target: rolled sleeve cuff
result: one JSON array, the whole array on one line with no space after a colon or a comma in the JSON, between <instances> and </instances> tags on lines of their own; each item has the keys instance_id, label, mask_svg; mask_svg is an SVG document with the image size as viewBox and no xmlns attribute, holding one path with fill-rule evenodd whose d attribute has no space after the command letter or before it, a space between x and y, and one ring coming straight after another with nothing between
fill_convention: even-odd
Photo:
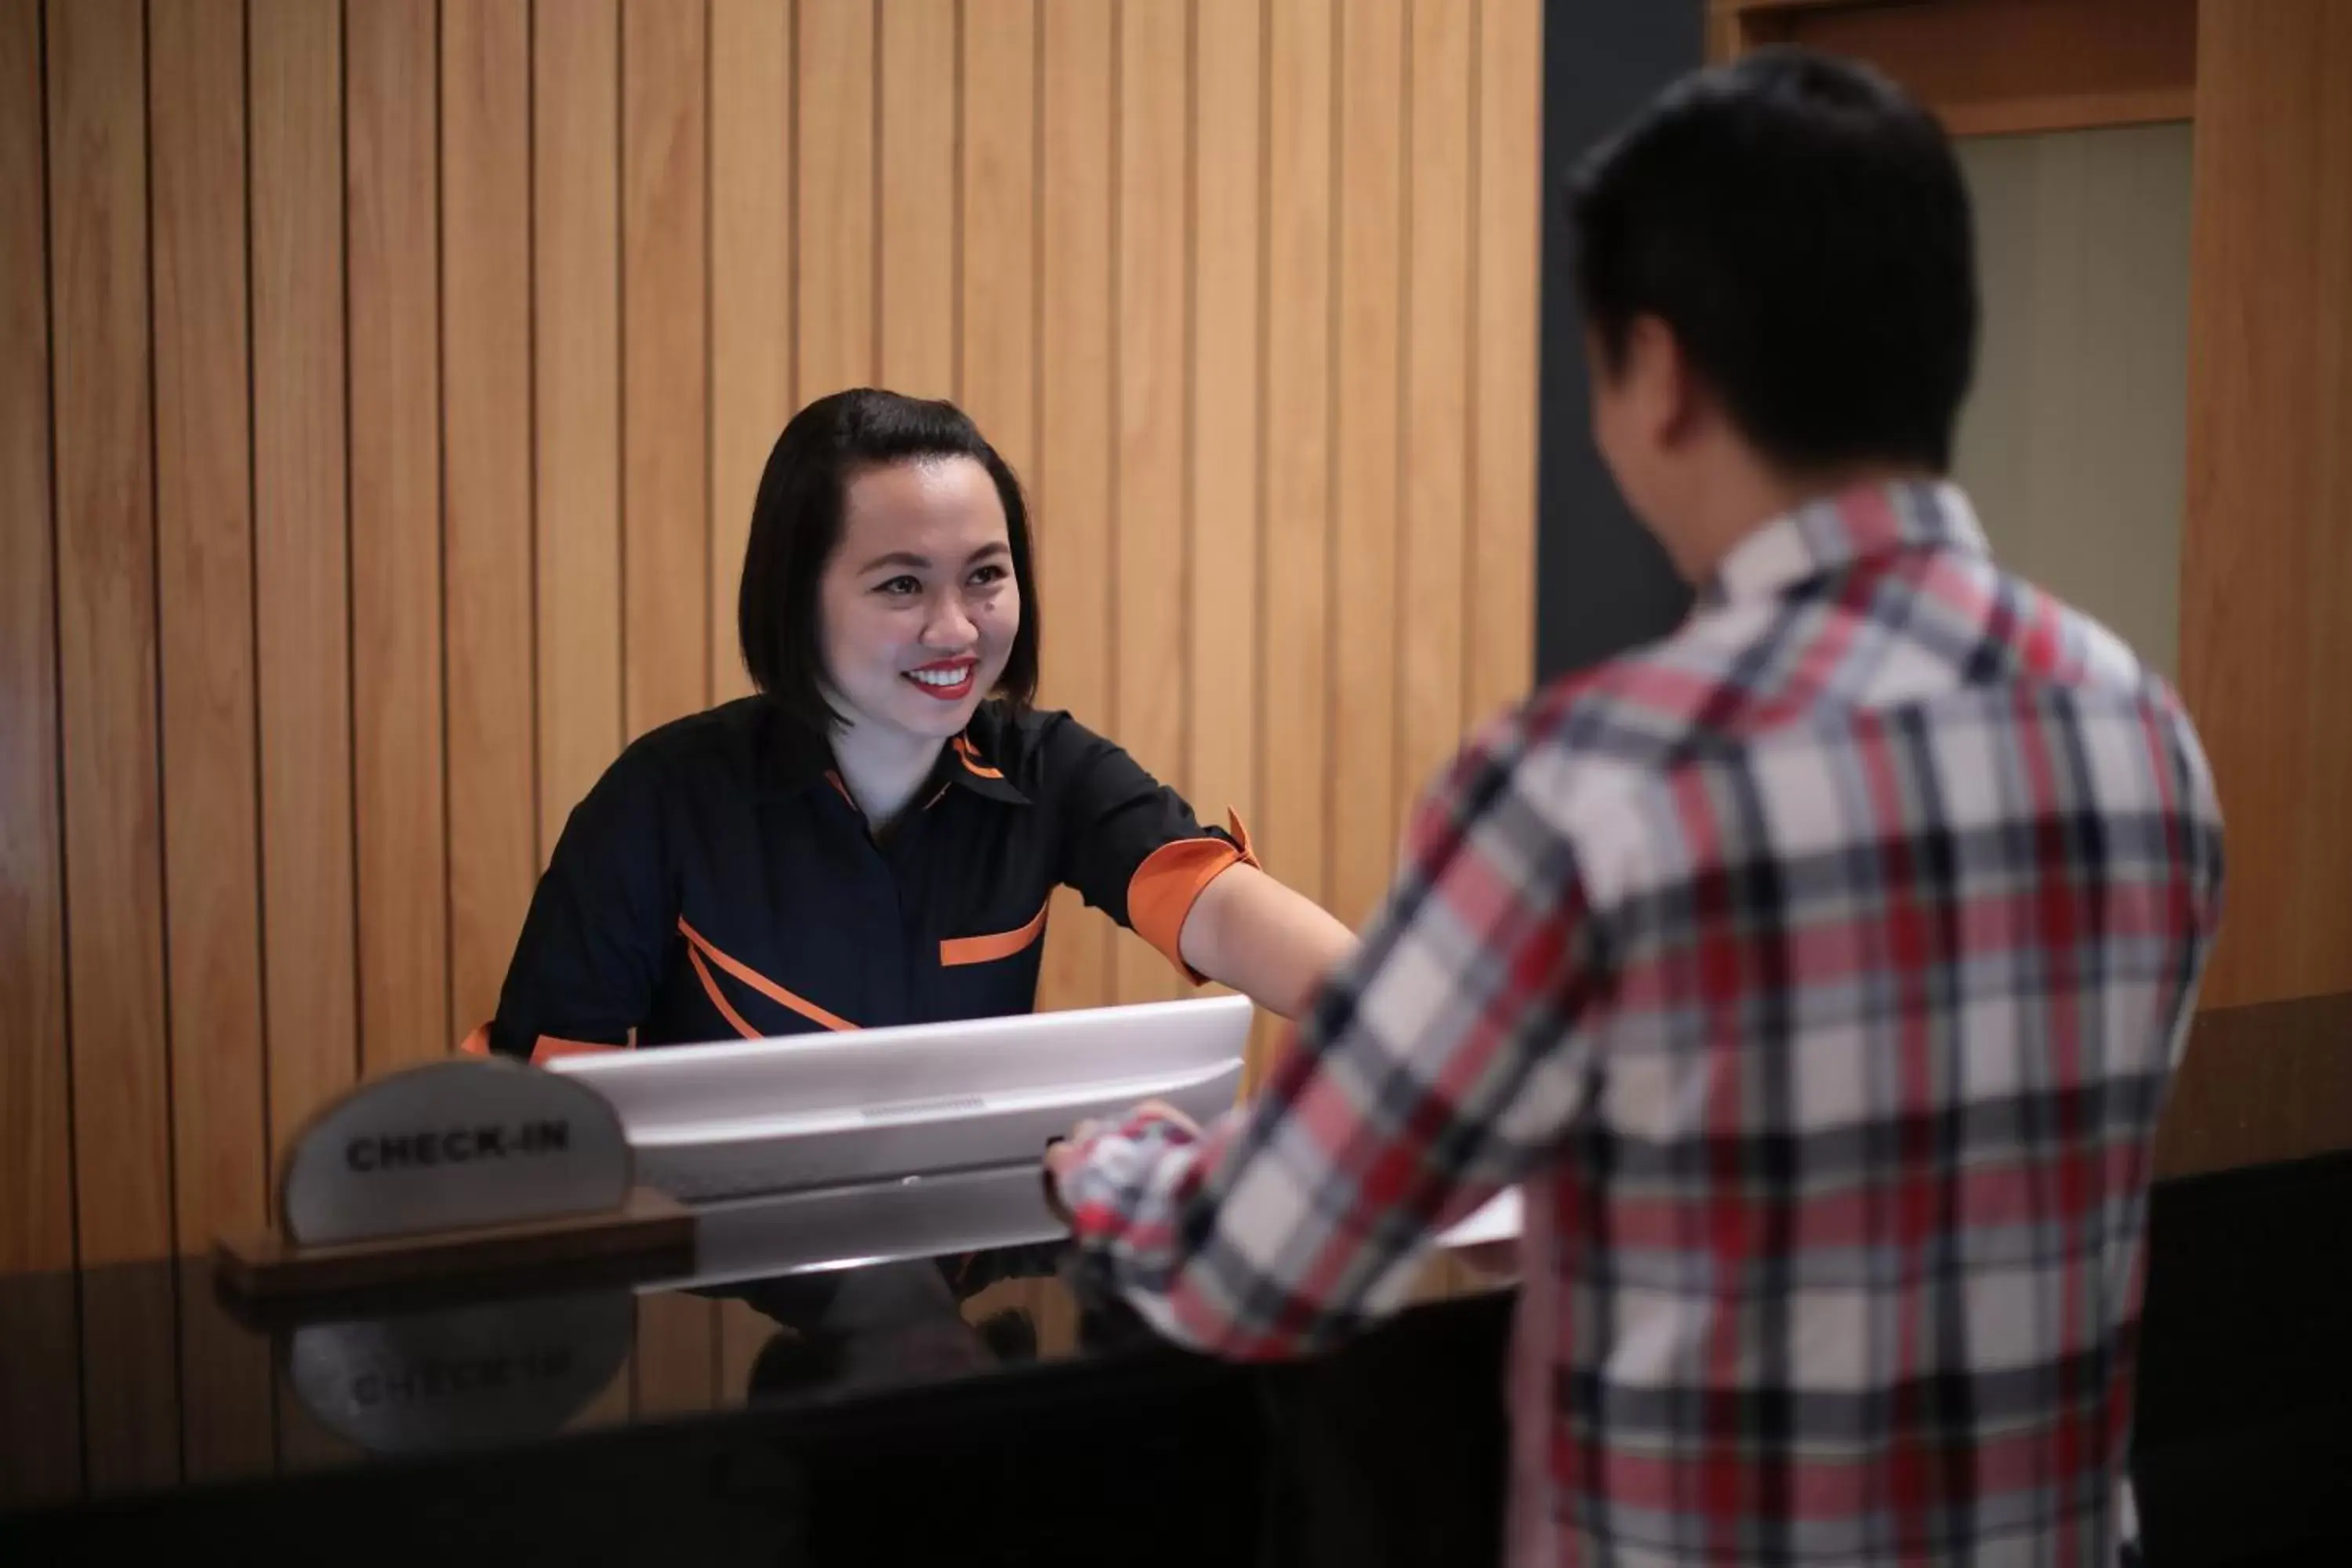
<instances>
[{"instance_id":1,"label":"rolled sleeve cuff","mask_svg":"<svg viewBox=\"0 0 2352 1568\"><path fill-rule=\"evenodd\" d=\"M1240 816L1228 809L1229 837L1206 837L1178 839L1158 847L1137 868L1129 884L1127 902L1131 930L1160 952L1193 984L1204 984L1205 977L1191 967L1181 956L1181 939L1185 921L1202 889L1234 864L1260 865Z\"/></svg>"}]
</instances>

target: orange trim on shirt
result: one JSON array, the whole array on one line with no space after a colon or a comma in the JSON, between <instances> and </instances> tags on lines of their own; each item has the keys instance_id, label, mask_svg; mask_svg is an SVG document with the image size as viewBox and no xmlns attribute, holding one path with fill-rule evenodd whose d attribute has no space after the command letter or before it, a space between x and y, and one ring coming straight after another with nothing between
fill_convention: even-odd
<instances>
[{"instance_id":1,"label":"orange trim on shirt","mask_svg":"<svg viewBox=\"0 0 2352 1568\"><path fill-rule=\"evenodd\" d=\"M727 1002L698 951L690 946L688 952L689 961L713 1005L740 1036L750 1040L763 1037Z\"/></svg>"},{"instance_id":2,"label":"orange trim on shirt","mask_svg":"<svg viewBox=\"0 0 2352 1568\"><path fill-rule=\"evenodd\" d=\"M952 742L952 746L968 771L977 776L1001 780L1003 776L1001 771L987 765L980 760L977 751L964 735L957 735Z\"/></svg>"},{"instance_id":3,"label":"orange trim on shirt","mask_svg":"<svg viewBox=\"0 0 2352 1568\"><path fill-rule=\"evenodd\" d=\"M1211 837L1179 839L1160 847L1139 866L1130 879L1127 899L1129 928L1169 959L1192 984L1200 984L1206 979L1183 961L1180 939L1186 919L1201 893L1214 879L1237 864L1258 865L1239 816L1228 811L1234 843Z\"/></svg>"},{"instance_id":4,"label":"orange trim on shirt","mask_svg":"<svg viewBox=\"0 0 2352 1568\"><path fill-rule=\"evenodd\" d=\"M1044 932L1051 905L1050 898L1029 922L1017 930L993 934L942 941L940 949L941 966L960 966L995 961L1015 955L1035 942Z\"/></svg>"},{"instance_id":5,"label":"orange trim on shirt","mask_svg":"<svg viewBox=\"0 0 2352 1568\"><path fill-rule=\"evenodd\" d=\"M536 1037L530 1061L535 1065L565 1056L618 1050L626 1047L609 1044L576 1041L543 1035ZM458 1048L460 1054L487 1058L493 1054L488 1042L489 1025L486 1022L469 1033Z\"/></svg>"},{"instance_id":6,"label":"orange trim on shirt","mask_svg":"<svg viewBox=\"0 0 2352 1568\"><path fill-rule=\"evenodd\" d=\"M681 914L677 926L696 951L734 978L790 1010L830 1030L851 1031L859 1027L788 990L719 950L697 932ZM721 1003L722 1013L748 1037L762 1038ZM715 983L705 973L705 983L716 999Z\"/></svg>"}]
</instances>

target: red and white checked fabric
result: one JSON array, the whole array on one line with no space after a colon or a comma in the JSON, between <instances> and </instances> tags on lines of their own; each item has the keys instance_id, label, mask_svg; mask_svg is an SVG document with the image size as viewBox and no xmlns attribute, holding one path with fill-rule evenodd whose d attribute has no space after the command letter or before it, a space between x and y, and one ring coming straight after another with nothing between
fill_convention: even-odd
<instances>
[{"instance_id":1,"label":"red and white checked fabric","mask_svg":"<svg viewBox=\"0 0 2352 1568\"><path fill-rule=\"evenodd\" d=\"M2125 1464L2151 1144L2219 914L2222 828L2204 758L2174 695L2106 631L1997 567L1958 489L1926 483L1864 488L1799 509L1741 542L1673 637L1551 688L1484 732L1418 805L1402 873L1358 958L1327 992L1263 1097L1193 1138L1148 1115L1094 1134L1061 1185L1086 1254L1167 1335L1230 1357L1308 1351L1398 1308L1433 1233L1517 1183L1527 1210L1513 1379L1513 1560L1559 1563L2112 1563L2129 1528Z\"/></svg>"}]
</instances>

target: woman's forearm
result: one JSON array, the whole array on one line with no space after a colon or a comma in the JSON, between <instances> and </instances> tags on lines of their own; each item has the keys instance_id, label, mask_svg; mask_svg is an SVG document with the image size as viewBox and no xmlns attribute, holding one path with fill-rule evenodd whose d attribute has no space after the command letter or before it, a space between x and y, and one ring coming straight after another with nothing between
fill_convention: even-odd
<instances>
[{"instance_id":1,"label":"woman's forearm","mask_svg":"<svg viewBox=\"0 0 2352 1568\"><path fill-rule=\"evenodd\" d=\"M1180 940L1184 961L1202 974L1250 996L1260 1005L1287 1019L1300 1016L1331 972L1355 952L1357 938L1320 906L1245 863L1221 873L1200 892L1185 920Z\"/></svg>"}]
</instances>

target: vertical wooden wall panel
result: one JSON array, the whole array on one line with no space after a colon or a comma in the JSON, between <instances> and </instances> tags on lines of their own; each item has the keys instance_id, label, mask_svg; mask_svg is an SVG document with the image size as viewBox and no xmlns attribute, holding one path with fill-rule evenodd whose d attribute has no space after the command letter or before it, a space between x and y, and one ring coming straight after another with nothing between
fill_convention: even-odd
<instances>
[{"instance_id":1,"label":"vertical wooden wall panel","mask_svg":"<svg viewBox=\"0 0 2352 1568\"><path fill-rule=\"evenodd\" d=\"M243 22L239 0L171 0L150 7L156 486L160 634L169 993L173 1028L172 1076L177 1239L182 1249L202 1248L225 1230L253 1231L266 1221L265 1088L261 1037L258 826L257 822L246 238Z\"/></svg>"},{"instance_id":2,"label":"vertical wooden wall panel","mask_svg":"<svg viewBox=\"0 0 2352 1568\"><path fill-rule=\"evenodd\" d=\"M876 16L870 0L798 0L795 110L795 297L796 397L802 405L836 390L870 384L876 378L875 165Z\"/></svg>"},{"instance_id":3,"label":"vertical wooden wall panel","mask_svg":"<svg viewBox=\"0 0 2352 1568\"><path fill-rule=\"evenodd\" d=\"M619 127L618 0L569 0L535 9L533 75L533 328L536 482L534 499L540 805L538 853L543 864L570 812L618 751L622 735Z\"/></svg>"},{"instance_id":4,"label":"vertical wooden wall panel","mask_svg":"<svg viewBox=\"0 0 2352 1568\"><path fill-rule=\"evenodd\" d=\"M50 368L40 9L35 0L0 0L0 1011L12 1021L0 1049L0 1273L63 1270L74 1263L73 1154L64 942L52 539ZM41 1354L0 1354L0 1443L18 1461L0 1468L0 1507L30 1506L70 1498L81 1487L78 1327L73 1283L63 1276L44 1286L16 1280L0 1299L0 1344L46 1347Z\"/></svg>"},{"instance_id":5,"label":"vertical wooden wall panel","mask_svg":"<svg viewBox=\"0 0 2352 1568\"><path fill-rule=\"evenodd\" d=\"M623 355L625 720L631 736L703 708L708 699L709 584L706 209L706 19L704 5L624 0Z\"/></svg>"},{"instance_id":6,"label":"vertical wooden wall panel","mask_svg":"<svg viewBox=\"0 0 2352 1568\"><path fill-rule=\"evenodd\" d=\"M6 1108L5 1136L0 1136L0 1270L12 1272L70 1268L75 1251L60 805L51 473L50 358L40 11L36 0L7 0L0 8L0 1007L13 1022L0 1047L0 1105Z\"/></svg>"},{"instance_id":7,"label":"vertical wooden wall panel","mask_svg":"<svg viewBox=\"0 0 2352 1568\"><path fill-rule=\"evenodd\" d=\"M1195 26L1197 100L1192 119L1195 143L1191 206L1192 352L1190 471L1188 673L1190 764L1183 784L1203 821L1220 825L1228 807L1255 821L1257 797L1259 539L1263 460L1261 431L1263 153L1263 16L1261 0L1199 0Z\"/></svg>"},{"instance_id":8,"label":"vertical wooden wall panel","mask_svg":"<svg viewBox=\"0 0 2352 1568\"><path fill-rule=\"evenodd\" d=\"M1282 0L1268 5L1265 364L1265 515L1262 543L1263 801L1255 828L1267 869L1314 900L1328 900L1330 597L1332 413L1337 75L1334 45L1338 17L1331 0Z\"/></svg>"},{"instance_id":9,"label":"vertical wooden wall panel","mask_svg":"<svg viewBox=\"0 0 2352 1568\"><path fill-rule=\"evenodd\" d=\"M77 1219L86 1264L161 1253L173 1242L157 731L154 525L152 513L143 29L136 4L102 3L60 8L48 17L49 129L58 621L62 724L68 971L73 1016L75 1146L104 1154L81 1165Z\"/></svg>"},{"instance_id":10,"label":"vertical wooden wall panel","mask_svg":"<svg viewBox=\"0 0 2352 1568\"><path fill-rule=\"evenodd\" d=\"M963 37L961 146L961 251L959 258L961 400L1035 498L1038 384L1037 175L1039 140L1037 60L1039 41L1035 0L967 0ZM1045 627L1049 635L1060 623L1050 617Z\"/></svg>"},{"instance_id":11,"label":"vertical wooden wall panel","mask_svg":"<svg viewBox=\"0 0 2352 1568\"><path fill-rule=\"evenodd\" d=\"M382 1044L391 1059L438 1055L491 1015L536 878L534 638L527 595L533 576L531 438L530 24L528 0L445 0L442 17L442 191L444 234L444 543L448 731L450 1016L441 1034ZM698 635L693 687L701 689Z\"/></svg>"},{"instance_id":12,"label":"vertical wooden wall panel","mask_svg":"<svg viewBox=\"0 0 2352 1568\"><path fill-rule=\"evenodd\" d=\"M1040 319L1041 417L1034 479L1039 587L1052 606L1044 646L1041 700L1100 730L1111 720L1112 570L1112 255L1114 7L1096 0L1042 0L1041 287L1046 305ZM1094 1006L1108 999L1109 923L1066 889L1057 892L1040 975L1039 1005L1046 1008Z\"/></svg>"},{"instance_id":13,"label":"vertical wooden wall panel","mask_svg":"<svg viewBox=\"0 0 2352 1568\"><path fill-rule=\"evenodd\" d=\"M790 144L793 90L789 5L774 0L713 0L711 13L711 506L709 668L714 700L724 700L751 691L738 639L737 591L757 486L770 449L793 409L791 306L792 244Z\"/></svg>"},{"instance_id":14,"label":"vertical wooden wall panel","mask_svg":"<svg viewBox=\"0 0 2352 1568\"><path fill-rule=\"evenodd\" d=\"M362 1069L373 1072L448 1047L442 544L442 386L438 365L440 229L437 199L436 10L430 0L354 0L346 8L348 267L353 737L360 1037Z\"/></svg>"},{"instance_id":15,"label":"vertical wooden wall panel","mask_svg":"<svg viewBox=\"0 0 2352 1568\"><path fill-rule=\"evenodd\" d=\"M1542 9L1539 0L1480 0L1475 100L1476 112L1473 364L1473 474L1466 713L1473 725L1528 691L1534 675L1534 578L1540 255Z\"/></svg>"},{"instance_id":16,"label":"vertical wooden wall panel","mask_svg":"<svg viewBox=\"0 0 2352 1568\"><path fill-rule=\"evenodd\" d=\"M160 1255L173 1243L156 683L156 622L143 16L134 4L53 7L47 22L58 597L76 1148L93 1152L79 1170L77 1225L85 1265ZM176 1328L170 1297L131 1286L120 1270L86 1275L80 1297L82 1340L110 1352L85 1361L81 1391L89 1486L100 1494L172 1484L179 1479Z\"/></svg>"},{"instance_id":17,"label":"vertical wooden wall panel","mask_svg":"<svg viewBox=\"0 0 2352 1568\"><path fill-rule=\"evenodd\" d=\"M2190 274L2189 473L2181 572L2181 683L2210 760L2229 827L2229 911L2201 995L2207 1008L2352 991L2352 725L2345 722L2342 674L2352 668L2352 623L2343 611L2352 585L2352 470L2341 455L2352 408L2352 228L2341 194L2352 184L2352 105L2341 89L2352 62L2352 11L2324 0L2271 0L2259 5L2204 5L2200 16Z\"/></svg>"},{"instance_id":18,"label":"vertical wooden wall panel","mask_svg":"<svg viewBox=\"0 0 2352 1568\"><path fill-rule=\"evenodd\" d=\"M1334 615L1331 908L1350 926L1362 921L1389 886L1398 837L1397 687L1401 668L1398 568L1401 327L1406 20L1402 0L1363 0L1344 6L1340 33L1339 194L1339 231L1335 489Z\"/></svg>"},{"instance_id":19,"label":"vertical wooden wall panel","mask_svg":"<svg viewBox=\"0 0 2352 1568\"><path fill-rule=\"evenodd\" d=\"M1188 707L1185 475L1190 437L1187 203L1190 76L1189 3L1139 1L1123 7L1118 26L1117 243L1118 359L1116 476L1116 738L1150 773L1172 782L1188 770L1184 731ZM1123 1002L1165 999L1179 983L1165 958L1136 938L1117 942L1115 997Z\"/></svg>"},{"instance_id":20,"label":"vertical wooden wall panel","mask_svg":"<svg viewBox=\"0 0 2352 1568\"><path fill-rule=\"evenodd\" d=\"M297 0L251 0L248 16L257 609L262 814L265 1003L273 1152L323 1103L352 1080L356 1068L351 672L349 651L341 62L339 8Z\"/></svg>"},{"instance_id":21,"label":"vertical wooden wall panel","mask_svg":"<svg viewBox=\"0 0 2352 1568\"><path fill-rule=\"evenodd\" d=\"M958 0L888 0L879 7L878 133L879 226L877 241L879 269L878 353L881 384L910 395L947 397L956 395L958 47Z\"/></svg>"},{"instance_id":22,"label":"vertical wooden wall panel","mask_svg":"<svg viewBox=\"0 0 2352 1568\"><path fill-rule=\"evenodd\" d=\"M1467 619L1465 614L1468 500L1471 169L1471 67L1476 9L1448 0L1412 0L1404 366L1406 405L1398 493L1402 500L1397 606L1398 770L1393 808L1400 822L1425 782L1454 754L1462 738Z\"/></svg>"}]
</instances>

